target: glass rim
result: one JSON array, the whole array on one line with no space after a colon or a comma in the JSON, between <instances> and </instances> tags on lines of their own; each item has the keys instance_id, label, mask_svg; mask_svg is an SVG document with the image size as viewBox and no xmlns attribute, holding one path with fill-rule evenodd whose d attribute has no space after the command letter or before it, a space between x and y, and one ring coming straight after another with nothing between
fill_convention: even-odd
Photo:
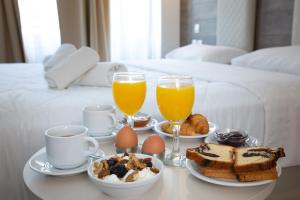
<instances>
[{"instance_id":1,"label":"glass rim","mask_svg":"<svg viewBox=\"0 0 300 200\"><path fill-rule=\"evenodd\" d=\"M116 72L112 75L115 76L145 76L145 73L139 72Z\"/></svg>"},{"instance_id":2,"label":"glass rim","mask_svg":"<svg viewBox=\"0 0 300 200\"><path fill-rule=\"evenodd\" d=\"M175 75L163 75L158 78L161 80L191 80L193 79L192 76L188 75L177 75L173 74Z\"/></svg>"}]
</instances>

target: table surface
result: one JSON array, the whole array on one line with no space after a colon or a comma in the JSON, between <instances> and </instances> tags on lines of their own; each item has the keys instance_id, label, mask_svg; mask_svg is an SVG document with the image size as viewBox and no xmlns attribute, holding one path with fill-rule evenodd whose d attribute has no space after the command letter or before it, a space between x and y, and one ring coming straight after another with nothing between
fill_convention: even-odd
<instances>
[{"instance_id":1,"label":"table surface","mask_svg":"<svg viewBox=\"0 0 300 200\"><path fill-rule=\"evenodd\" d=\"M240 188L238 187L228 187L211 184L198 179L191 175L186 168L166 167L165 168L163 175L159 181L147 192L142 196L143 200L164 199L185 199L190 200L197 199L220 199L224 200L228 199L233 200L247 199L251 200L258 199L265 199L272 191L276 183L275 181L269 184L260 186ZM23 178L26 185L36 196L42 199L63 199L65 200L70 199L74 200L79 199L97 200L102 199L114 199L102 193L97 186L90 181L87 174L83 173L78 175L59 177L42 175L32 170L27 162L23 171ZM184 152L187 147L196 147L200 140L190 140L186 139L181 141L181 151ZM115 153L113 142L108 142L106 143L100 143L101 150L104 150L107 155ZM139 142L141 143L149 134L149 132L140 132L139 135ZM171 148L171 138L165 138L167 148ZM138 197L135 199L139 199L142 197Z\"/></svg>"}]
</instances>

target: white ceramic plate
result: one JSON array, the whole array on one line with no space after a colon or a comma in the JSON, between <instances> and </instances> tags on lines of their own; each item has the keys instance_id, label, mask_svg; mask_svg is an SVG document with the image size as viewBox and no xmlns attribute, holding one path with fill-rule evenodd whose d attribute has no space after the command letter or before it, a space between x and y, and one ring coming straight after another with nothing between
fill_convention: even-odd
<instances>
[{"instance_id":1,"label":"white ceramic plate","mask_svg":"<svg viewBox=\"0 0 300 200\"><path fill-rule=\"evenodd\" d=\"M89 157L94 159L98 159L102 158L106 156L105 152L101 149L100 148L93 154L89 155Z\"/></svg>"},{"instance_id":2,"label":"white ceramic plate","mask_svg":"<svg viewBox=\"0 0 300 200\"><path fill-rule=\"evenodd\" d=\"M62 176L78 174L83 172L87 171L88 165L89 167L89 163L88 161L82 165L76 168L68 169L58 169L54 167L48 162L46 154L46 149L44 148L42 148L31 157L29 161L29 165L34 171L47 175L58 176Z\"/></svg>"},{"instance_id":3,"label":"white ceramic plate","mask_svg":"<svg viewBox=\"0 0 300 200\"><path fill-rule=\"evenodd\" d=\"M246 145L244 146L249 147L257 146L261 145L259 141L254 137L249 135L247 140L246 141ZM205 139L204 142L207 143L219 144L215 136L215 133L211 133L213 134L209 134Z\"/></svg>"},{"instance_id":4,"label":"white ceramic plate","mask_svg":"<svg viewBox=\"0 0 300 200\"><path fill-rule=\"evenodd\" d=\"M211 122L209 122L209 131L208 133L203 135L204 134L197 134L193 136L182 136L181 134L180 138L187 139L194 139L207 137L210 134L212 134L218 129L216 124L215 124ZM168 121L161 121L163 122L156 123L156 126L155 124L154 129L158 134L169 137L173 137L173 135L171 134L165 133L167 132L162 131L161 126L164 123Z\"/></svg>"},{"instance_id":5,"label":"white ceramic plate","mask_svg":"<svg viewBox=\"0 0 300 200\"><path fill-rule=\"evenodd\" d=\"M138 132L139 131L144 131L152 129L157 123L157 120L151 117L150 121L149 122L146 126L142 127L134 128L133 130ZM121 123L120 122L117 126L117 129L121 129L124 125Z\"/></svg>"},{"instance_id":6,"label":"white ceramic plate","mask_svg":"<svg viewBox=\"0 0 300 200\"><path fill-rule=\"evenodd\" d=\"M113 141L116 136L116 133L118 129L116 129L116 130L111 133L112 134L101 136L89 136L94 138L99 142L108 142Z\"/></svg>"},{"instance_id":7,"label":"white ceramic plate","mask_svg":"<svg viewBox=\"0 0 300 200\"><path fill-rule=\"evenodd\" d=\"M274 180L255 181L251 182L239 182L238 180L234 180L218 178L213 178L202 175L198 168L197 164L193 161L188 159L186 159L186 166L190 173L194 176L199 179L210 183L224 186L239 187L246 187L257 186L261 185L268 184L274 181ZM278 178L281 174L281 168L277 163L277 168Z\"/></svg>"}]
</instances>

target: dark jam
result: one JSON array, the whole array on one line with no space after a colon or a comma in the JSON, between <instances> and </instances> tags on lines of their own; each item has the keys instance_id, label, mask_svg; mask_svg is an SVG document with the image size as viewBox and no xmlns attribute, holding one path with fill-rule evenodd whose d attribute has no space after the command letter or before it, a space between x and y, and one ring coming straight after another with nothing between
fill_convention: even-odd
<instances>
[{"instance_id":1,"label":"dark jam","mask_svg":"<svg viewBox=\"0 0 300 200\"><path fill-rule=\"evenodd\" d=\"M231 131L233 132L225 133L218 133L217 135L217 139L218 143L228 145L235 147L239 147L247 145L246 144L246 140L248 137L248 136L241 133L237 131Z\"/></svg>"}]
</instances>

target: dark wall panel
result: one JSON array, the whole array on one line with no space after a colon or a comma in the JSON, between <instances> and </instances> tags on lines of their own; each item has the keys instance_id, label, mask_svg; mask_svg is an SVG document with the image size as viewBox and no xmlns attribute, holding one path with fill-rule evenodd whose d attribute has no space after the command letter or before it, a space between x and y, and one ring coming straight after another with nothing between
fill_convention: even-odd
<instances>
[{"instance_id":1,"label":"dark wall panel","mask_svg":"<svg viewBox=\"0 0 300 200\"><path fill-rule=\"evenodd\" d=\"M200 39L206 44L216 44L216 20L217 4L217 0L181 0L181 36L180 34L181 45L185 45L190 43L194 39ZM196 34L194 32L194 24L200 24L200 33Z\"/></svg>"},{"instance_id":2,"label":"dark wall panel","mask_svg":"<svg viewBox=\"0 0 300 200\"><path fill-rule=\"evenodd\" d=\"M291 43L292 26L293 20L293 14L294 0L258 0L257 5L256 28L255 48L257 49L269 47L290 45Z\"/></svg>"},{"instance_id":3,"label":"dark wall panel","mask_svg":"<svg viewBox=\"0 0 300 200\"><path fill-rule=\"evenodd\" d=\"M293 19L294 0L257 0L256 20L255 41L255 49L277 46L291 45L291 39ZM217 4L218 0L181 0L181 30L180 41L181 45L185 45L191 43L192 39L201 39L206 44L216 44L216 31L217 9ZM194 24L200 24L200 34L194 34Z\"/></svg>"}]
</instances>

